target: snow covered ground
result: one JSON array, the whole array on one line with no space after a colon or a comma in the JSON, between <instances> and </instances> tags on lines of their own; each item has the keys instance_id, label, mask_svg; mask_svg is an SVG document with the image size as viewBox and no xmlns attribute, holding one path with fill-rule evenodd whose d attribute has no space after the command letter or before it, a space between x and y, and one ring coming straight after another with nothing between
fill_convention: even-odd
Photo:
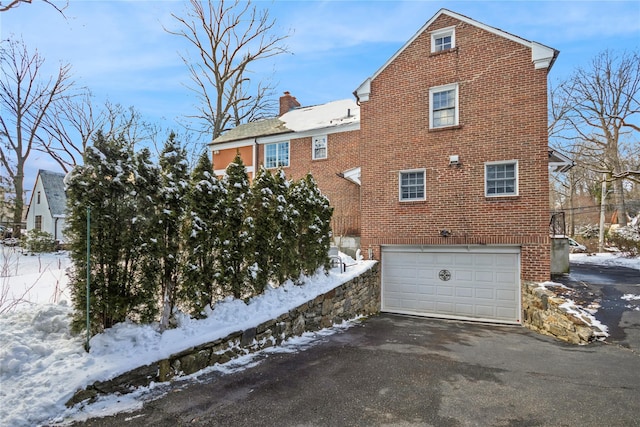
<instances>
[{"instance_id":1,"label":"snow covered ground","mask_svg":"<svg viewBox=\"0 0 640 427\"><path fill-rule=\"evenodd\" d=\"M64 404L77 390L96 381L107 380L132 369L155 361L194 345L224 337L231 332L255 326L334 288L370 268L372 261L360 261L341 275L337 268L327 276L320 274L308 279L303 286L286 285L253 299L247 304L241 301L229 299L217 304L206 319L196 321L185 317L180 320L179 327L161 334L152 326L143 326L125 323L92 338L90 353L84 351L84 336L71 336L69 329L69 319L72 311L65 268L70 264L67 254L22 255L18 249L0 247L0 426L31 426L41 424L58 424L135 409L141 406L143 400L163 393L163 384L153 384L126 396L109 396L82 408L66 409ZM571 255L572 262L622 265L640 270L640 260L627 260L611 254L585 255ZM333 328L290 340L284 345L264 352L298 351L311 344L319 336L333 333L338 329ZM253 354L209 369L225 372L250 366L258 355ZM197 381L198 373L184 379ZM629 294L628 299L640 298ZM349 323L338 327L349 327Z\"/></svg>"},{"instance_id":2,"label":"snow covered ground","mask_svg":"<svg viewBox=\"0 0 640 427\"><path fill-rule=\"evenodd\" d=\"M184 317L179 320L179 327L160 334L154 326L123 323L90 339L90 353L84 352L84 336L71 336L69 322L72 311L65 268L71 264L66 253L34 255L23 255L18 248L0 247L0 344L0 426L31 426L45 423L55 424L132 409L141 404L139 397L163 386L154 384L129 396L112 396L82 409L76 408L66 409L64 404L78 390L96 381L107 380L132 369L161 359L195 345L221 338L235 331L249 328L276 317L338 286L370 268L374 261L355 261L343 255L348 265L355 264L341 274L338 269L333 269L328 276L321 273L309 279L302 287L288 283L246 303L242 301L229 299L217 304L205 320L194 320ZM306 334L273 351L290 351L305 345L317 334ZM211 369L227 370L246 365L256 355L250 355ZM330 330L318 334L328 334Z\"/></svg>"},{"instance_id":3,"label":"snow covered ground","mask_svg":"<svg viewBox=\"0 0 640 427\"><path fill-rule=\"evenodd\" d=\"M615 266L620 266L640 270L640 258L626 258L614 253L597 253L593 254L579 253L574 254L570 254L570 262L578 264L593 264Z\"/></svg>"}]
</instances>

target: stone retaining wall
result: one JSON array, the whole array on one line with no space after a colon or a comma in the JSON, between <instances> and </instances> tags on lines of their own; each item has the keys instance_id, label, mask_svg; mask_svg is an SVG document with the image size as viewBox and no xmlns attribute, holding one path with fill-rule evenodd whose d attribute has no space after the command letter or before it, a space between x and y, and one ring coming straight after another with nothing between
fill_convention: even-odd
<instances>
[{"instance_id":1,"label":"stone retaining wall","mask_svg":"<svg viewBox=\"0 0 640 427\"><path fill-rule=\"evenodd\" d=\"M298 336L308 331L316 331L358 316L377 313L380 309L380 285L379 264L376 263L368 270L359 276L316 298L273 319L243 331L238 331L218 340L187 349L168 358L136 369L108 381L94 383L83 390L78 391L65 405L71 406L88 399L93 399L102 394L120 393L125 394L140 386L146 386L153 382L161 382L168 381L179 375L188 375L210 366L224 363L238 356L256 352L265 348L277 345L291 337Z\"/></svg>"},{"instance_id":2,"label":"stone retaining wall","mask_svg":"<svg viewBox=\"0 0 640 427\"><path fill-rule=\"evenodd\" d=\"M586 344L599 338L603 333L598 327L592 324L590 317L580 313L580 309L576 306L573 311L561 306L568 301L560 297L550 289L532 283L523 285L522 295L523 311L523 325L528 328L539 333L552 336L560 340L575 344Z\"/></svg>"}]
</instances>

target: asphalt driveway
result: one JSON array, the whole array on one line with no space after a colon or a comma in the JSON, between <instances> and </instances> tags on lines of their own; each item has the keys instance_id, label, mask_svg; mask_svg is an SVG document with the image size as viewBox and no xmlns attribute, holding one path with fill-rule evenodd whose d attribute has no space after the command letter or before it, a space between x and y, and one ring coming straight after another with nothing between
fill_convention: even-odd
<instances>
[{"instance_id":1,"label":"asphalt driveway","mask_svg":"<svg viewBox=\"0 0 640 427\"><path fill-rule=\"evenodd\" d=\"M381 314L328 336L319 335L310 345L295 352L264 353L255 359L256 364L234 373L222 374L218 372L202 375L197 381L177 382L164 389L164 397L147 403L137 412L91 420L79 425L98 426L481 426L640 426L640 355L629 348L603 343L580 346L565 344L518 326L498 326Z\"/></svg>"},{"instance_id":2,"label":"asphalt driveway","mask_svg":"<svg viewBox=\"0 0 640 427\"><path fill-rule=\"evenodd\" d=\"M624 346L640 353L640 300L630 299L623 299L625 295L640 295L640 270L616 266L570 263L570 274L554 277L554 282L559 282L571 289L565 296L584 306L592 305L597 310L594 315L596 319L607 327L609 336L605 339L609 343Z\"/></svg>"}]
</instances>

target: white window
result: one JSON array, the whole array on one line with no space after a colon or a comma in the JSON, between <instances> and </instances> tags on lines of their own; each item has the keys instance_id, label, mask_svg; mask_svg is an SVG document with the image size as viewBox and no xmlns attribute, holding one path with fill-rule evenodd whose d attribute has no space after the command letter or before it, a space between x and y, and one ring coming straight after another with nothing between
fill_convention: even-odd
<instances>
[{"instance_id":1,"label":"white window","mask_svg":"<svg viewBox=\"0 0 640 427\"><path fill-rule=\"evenodd\" d=\"M434 53L443 51L451 49L455 47L455 27L450 27L444 29L438 30L431 33L431 52Z\"/></svg>"},{"instance_id":2,"label":"white window","mask_svg":"<svg viewBox=\"0 0 640 427\"><path fill-rule=\"evenodd\" d=\"M312 138L312 160L323 159L327 159L327 141L328 139L326 135L316 136Z\"/></svg>"},{"instance_id":3,"label":"white window","mask_svg":"<svg viewBox=\"0 0 640 427\"><path fill-rule=\"evenodd\" d=\"M518 196L518 162L514 160L510 161L485 163L485 195L488 197L503 196Z\"/></svg>"},{"instance_id":4,"label":"white window","mask_svg":"<svg viewBox=\"0 0 640 427\"><path fill-rule=\"evenodd\" d=\"M289 141L284 142L269 144L265 145L265 168L289 167Z\"/></svg>"},{"instance_id":5,"label":"white window","mask_svg":"<svg viewBox=\"0 0 640 427\"><path fill-rule=\"evenodd\" d=\"M399 175L399 195L400 201L423 201L426 199L425 194L426 190L425 169L418 169L414 170L401 171Z\"/></svg>"},{"instance_id":6,"label":"white window","mask_svg":"<svg viewBox=\"0 0 640 427\"><path fill-rule=\"evenodd\" d=\"M448 85L430 88L429 93L430 112L429 117L430 122L429 124L430 128L438 128L458 125L458 83Z\"/></svg>"}]
</instances>

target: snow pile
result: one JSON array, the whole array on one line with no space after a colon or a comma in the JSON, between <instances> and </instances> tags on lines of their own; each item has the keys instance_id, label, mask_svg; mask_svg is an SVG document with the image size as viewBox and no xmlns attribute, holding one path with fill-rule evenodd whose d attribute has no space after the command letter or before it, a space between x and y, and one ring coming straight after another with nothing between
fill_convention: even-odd
<instances>
[{"instance_id":1,"label":"snow pile","mask_svg":"<svg viewBox=\"0 0 640 427\"><path fill-rule=\"evenodd\" d=\"M204 320L195 320L185 316L180 317L178 327L160 334L154 326L122 323L92 338L90 353L84 352L84 336L71 336L69 324L72 312L69 301L62 267L68 265L68 256L51 254L13 258L12 254L1 261L17 263L10 276L0 278L11 294L20 294L25 286L30 289L14 310L0 315L0 410L0 426L19 426L36 425L56 418L65 412L64 404L78 390L96 381L104 381L136 368L156 361L195 345L221 338L232 332L252 327L278 316L340 285L372 267L374 261L356 261L344 255L345 263L351 266L342 275L336 267L327 275L320 273L298 286L288 283L252 299L247 303L229 298L217 304ZM53 299L59 303L50 304Z\"/></svg>"},{"instance_id":2,"label":"snow pile","mask_svg":"<svg viewBox=\"0 0 640 427\"><path fill-rule=\"evenodd\" d=\"M72 337L69 331L69 320L72 309L65 304L55 305L47 304L40 306L36 305L33 310L20 310L0 316L0 341L2 345L0 352L0 399L2 403L0 410L0 425L12 426L33 425L43 421L49 416L60 412L64 407L65 398L70 398L74 390L70 388L83 383L91 369L91 365L97 363L84 352L82 338Z\"/></svg>"}]
</instances>

